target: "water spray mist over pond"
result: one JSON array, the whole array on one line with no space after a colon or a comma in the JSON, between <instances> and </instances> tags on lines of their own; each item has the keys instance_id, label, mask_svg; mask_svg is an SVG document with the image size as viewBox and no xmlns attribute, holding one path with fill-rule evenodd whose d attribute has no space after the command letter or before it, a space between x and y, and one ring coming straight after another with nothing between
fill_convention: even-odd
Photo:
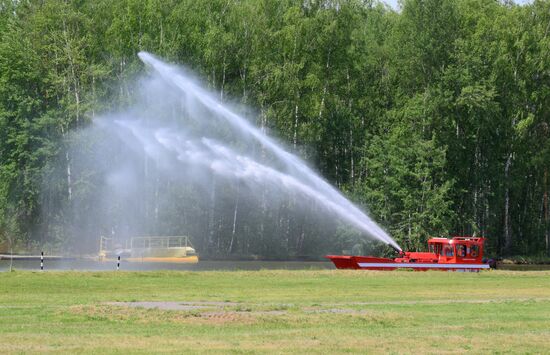
<instances>
[{"instance_id":1,"label":"water spray mist over pond","mask_svg":"<svg viewBox=\"0 0 550 355\"><path fill-rule=\"evenodd\" d=\"M124 223L136 226L125 233L143 233L145 229L158 231L164 219L185 218L185 213L178 217L179 204L197 203L213 208L225 200L227 206L231 206L232 213L226 214L225 223L214 221L211 212L205 214L205 223L209 223L209 230L223 229L222 224L230 226L224 232L231 235L226 247L229 252L234 248L238 220L262 212L264 218L278 219L279 230L286 230L287 238L291 228L289 222L286 226L280 213L320 214L322 223L336 223L340 221L374 239L400 249L393 239L369 217L318 175L301 159L290 153L226 104L222 104L212 93L202 87L184 69L168 64L145 52L140 52L139 57L149 67L151 74L140 82L136 103L128 110L100 118L91 131L109 133L109 138L101 138L102 153L94 159L102 162L107 184L101 198L104 203L110 199L119 200L119 209L140 209L133 201L138 196L152 195L155 201L142 211L133 211ZM157 229L144 225L139 213L153 214ZM116 162L104 163L105 150L121 158ZM262 235L266 229L262 221L257 233ZM210 234L208 244L216 243ZM172 233L178 233L175 225ZM112 203L106 210L114 208Z\"/></svg>"}]
</instances>

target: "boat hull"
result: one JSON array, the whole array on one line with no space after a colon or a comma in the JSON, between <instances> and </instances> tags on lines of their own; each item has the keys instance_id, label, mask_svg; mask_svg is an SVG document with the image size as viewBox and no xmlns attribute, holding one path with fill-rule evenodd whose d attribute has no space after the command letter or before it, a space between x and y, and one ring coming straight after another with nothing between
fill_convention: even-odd
<instances>
[{"instance_id":1,"label":"boat hull","mask_svg":"<svg viewBox=\"0 0 550 355\"><path fill-rule=\"evenodd\" d=\"M357 263L353 260L354 256L345 256L329 255L325 258L329 258L334 264L338 269L357 269L358 267Z\"/></svg>"},{"instance_id":2,"label":"boat hull","mask_svg":"<svg viewBox=\"0 0 550 355\"><path fill-rule=\"evenodd\" d=\"M393 259L364 256L345 256L330 255L325 256L332 261L338 269L354 269L375 270L388 271L400 269L411 269L417 271L437 270L448 271L477 272L481 270L490 268L489 264L469 263L439 263L407 262L397 262Z\"/></svg>"}]
</instances>

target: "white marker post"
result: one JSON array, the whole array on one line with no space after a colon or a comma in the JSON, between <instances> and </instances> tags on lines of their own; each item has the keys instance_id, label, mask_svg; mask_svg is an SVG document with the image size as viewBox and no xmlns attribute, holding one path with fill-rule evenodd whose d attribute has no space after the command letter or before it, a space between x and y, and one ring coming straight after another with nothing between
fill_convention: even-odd
<instances>
[{"instance_id":1,"label":"white marker post","mask_svg":"<svg viewBox=\"0 0 550 355\"><path fill-rule=\"evenodd\" d=\"M42 250L41 255L41 257L40 268L42 272L44 268L44 253Z\"/></svg>"},{"instance_id":2,"label":"white marker post","mask_svg":"<svg viewBox=\"0 0 550 355\"><path fill-rule=\"evenodd\" d=\"M120 254L117 259L117 272L119 270L120 266Z\"/></svg>"}]
</instances>

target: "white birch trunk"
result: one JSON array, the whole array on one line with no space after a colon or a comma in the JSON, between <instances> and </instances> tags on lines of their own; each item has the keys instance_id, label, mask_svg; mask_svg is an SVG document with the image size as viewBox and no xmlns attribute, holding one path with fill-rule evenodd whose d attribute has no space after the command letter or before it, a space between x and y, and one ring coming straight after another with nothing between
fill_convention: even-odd
<instances>
[{"instance_id":1,"label":"white birch trunk","mask_svg":"<svg viewBox=\"0 0 550 355\"><path fill-rule=\"evenodd\" d=\"M550 214L548 200L548 171L549 170L545 169L544 176L544 215L545 237L545 244L547 253L550 257L550 223L549 225L550 218Z\"/></svg>"},{"instance_id":2,"label":"white birch trunk","mask_svg":"<svg viewBox=\"0 0 550 355\"><path fill-rule=\"evenodd\" d=\"M506 186L505 191L505 196L504 227L504 234L505 243L504 248L506 251L510 250L512 243L512 238L510 222L509 208L510 204L509 189L509 171L511 164L512 157L512 153L510 153L507 159L505 166L505 182Z\"/></svg>"}]
</instances>

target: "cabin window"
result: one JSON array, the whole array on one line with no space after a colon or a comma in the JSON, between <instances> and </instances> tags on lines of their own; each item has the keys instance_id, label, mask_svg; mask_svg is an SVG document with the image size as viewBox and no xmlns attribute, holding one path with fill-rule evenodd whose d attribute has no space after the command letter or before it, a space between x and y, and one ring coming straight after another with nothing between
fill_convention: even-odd
<instances>
[{"instance_id":1,"label":"cabin window","mask_svg":"<svg viewBox=\"0 0 550 355\"><path fill-rule=\"evenodd\" d=\"M447 247L445 247L443 251L444 251L444 255L448 257L453 257L454 253L453 252L453 248L449 246Z\"/></svg>"},{"instance_id":2,"label":"cabin window","mask_svg":"<svg viewBox=\"0 0 550 355\"><path fill-rule=\"evenodd\" d=\"M470 256L473 257L477 257L479 254L479 246L477 245L472 245L470 249Z\"/></svg>"},{"instance_id":3,"label":"cabin window","mask_svg":"<svg viewBox=\"0 0 550 355\"><path fill-rule=\"evenodd\" d=\"M466 246L464 245L459 244L457 245L456 246L457 256L460 257L465 257L466 255Z\"/></svg>"},{"instance_id":4,"label":"cabin window","mask_svg":"<svg viewBox=\"0 0 550 355\"><path fill-rule=\"evenodd\" d=\"M429 244L429 252L434 253L438 255L442 254L441 253L441 245L439 244Z\"/></svg>"}]
</instances>

